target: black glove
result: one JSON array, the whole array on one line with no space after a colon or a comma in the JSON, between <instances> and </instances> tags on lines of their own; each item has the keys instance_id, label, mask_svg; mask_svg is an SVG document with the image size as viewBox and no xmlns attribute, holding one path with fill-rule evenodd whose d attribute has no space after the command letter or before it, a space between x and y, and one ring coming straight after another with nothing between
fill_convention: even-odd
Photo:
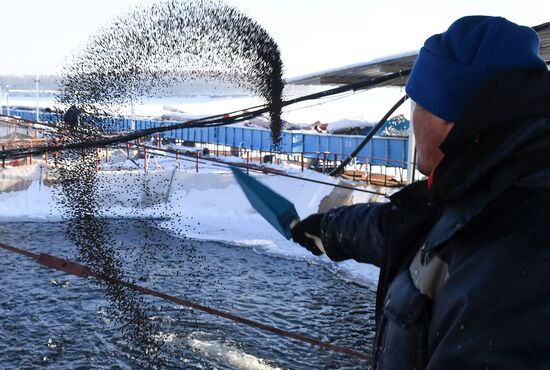
<instances>
[{"instance_id":1,"label":"black glove","mask_svg":"<svg viewBox=\"0 0 550 370\"><path fill-rule=\"evenodd\" d=\"M317 256L323 254L324 250L321 240L321 220L324 215L325 214L320 213L314 214L299 222L291 228L291 233L293 241L303 246L312 253Z\"/></svg>"}]
</instances>

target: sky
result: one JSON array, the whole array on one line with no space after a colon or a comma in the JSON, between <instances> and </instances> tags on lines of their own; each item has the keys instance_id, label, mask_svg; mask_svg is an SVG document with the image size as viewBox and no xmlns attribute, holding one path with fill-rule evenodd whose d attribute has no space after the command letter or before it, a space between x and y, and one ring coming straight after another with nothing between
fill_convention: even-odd
<instances>
[{"instance_id":1,"label":"sky","mask_svg":"<svg viewBox=\"0 0 550 370\"><path fill-rule=\"evenodd\" d=\"M475 14L498 15L503 16L517 23L533 26L550 21L550 2L535 0L512 1L478 0L447 1L443 0L275 0L226 0L226 2L252 18L265 28L279 46L285 68L285 77L293 77L370 60L385 56L418 49L426 38L433 34L443 32L451 22L462 16ZM69 56L85 46L88 38L119 16L124 14L136 6L151 4L152 0L0 0L0 75L11 74L28 75L57 74Z\"/></svg>"}]
</instances>

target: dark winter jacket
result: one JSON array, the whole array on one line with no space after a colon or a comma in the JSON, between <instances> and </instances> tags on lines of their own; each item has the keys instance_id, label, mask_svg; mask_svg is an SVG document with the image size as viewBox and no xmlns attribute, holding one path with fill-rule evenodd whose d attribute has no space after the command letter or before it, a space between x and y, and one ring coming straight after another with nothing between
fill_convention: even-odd
<instances>
[{"instance_id":1,"label":"dark winter jacket","mask_svg":"<svg viewBox=\"0 0 550 370\"><path fill-rule=\"evenodd\" d=\"M351 258L381 267L376 310L377 328L374 351L375 367L382 369L550 369L550 74L525 71L509 71L490 81L477 90L441 147L446 156L434 172L430 190L426 181L414 183L392 196L390 203L357 205L335 209L327 213L321 221L322 237L327 255L337 261Z\"/></svg>"}]
</instances>

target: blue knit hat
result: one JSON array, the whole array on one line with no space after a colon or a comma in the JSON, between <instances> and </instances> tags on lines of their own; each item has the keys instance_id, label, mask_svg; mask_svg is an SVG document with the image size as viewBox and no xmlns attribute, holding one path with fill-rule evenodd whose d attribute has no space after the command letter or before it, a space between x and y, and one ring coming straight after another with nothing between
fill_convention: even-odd
<instances>
[{"instance_id":1,"label":"blue knit hat","mask_svg":"<svg viewBox=\"0 0 550 370\"><path fill-rule=\"evenodd\" d=\"M445 33L435 35L427 39L414 64L406 86L406 93L416 102L438 117L453 122L457 121L472 93L483 83L502 71L510 69L519 68L548 71L546 64L539 56L539 39L537 33L531 28L518 25L500 17L478 16L469 16L457 19Z\"/></svg>"}]
</instances>

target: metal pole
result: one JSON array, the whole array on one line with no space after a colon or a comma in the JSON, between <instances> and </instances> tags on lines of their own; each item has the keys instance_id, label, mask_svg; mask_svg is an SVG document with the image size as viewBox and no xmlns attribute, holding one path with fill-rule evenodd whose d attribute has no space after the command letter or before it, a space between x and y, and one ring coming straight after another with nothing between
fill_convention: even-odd
<instances>
[{"instance_id":1,"label":"metal pole","mask_svg":"<svg viewBox=\"0 0 550 370\"><path fill-rule=\"evenodd\" d=\"M302 151L301 156L301 170L303 173L304 169L304 154Z\"/></svg>"},{"instance_id":2,"label":"metal pole","mask_svg":"<svg viewBox=\"0 0 550 370\"><path fill-rule=\"evenodd\" d=\"M40 121L39 110L39 85L40 79L39 81L39 76L37 75L35 80L36 88L36 121L38 122Z\"/></svg>"},{"instance_id":3,"label":"metal pole","mask_svg":"<svg viewBox=\"0 0 550 370\"><path fill-rule=\"evenodd\" d=\"M54 159L54 166L57 167L58 163L58 159L59 155L58 150L58 143L57 139L54 139L55 146Z\"/></svg>"},{"instance_id":4,"label":"metal pole","mask_svg":"<svg viewBox=\"0 0 550 370\"><path fill-rule=\"evenodd\" d=\"M10 116L10 112L9 95L9 85L6 85L6 101L7 111L7 115Z\"/></svg>"},{"instance_id":5,"label":"metal pole","mask_svg":"<svg viewBox=\"0 0 550 370\"><path fill-rule=\"evenodd\" d=\"M200 172L199 171L199 158L200 154L198 153L200 153L197 149L196 152L196 173Z\"/></svg>"},{"instance_id":6,"label":"metal pole","mask_svg":"<svg viewBox=\"0 0 550 370\"><path fill-rule=\"evenodd\" d=\"M131 117L131 122L130 127L131 131L135 131L136 130L135 119L134 99L135 93L135 84L133 80L132 79L131 92L131 113L130 111Z\"/></svg>"},{"instance_id":7,"label":"metal pole","mask_svg":"<svg viewBox=\"0 0 550 370\"><path fill-rule=\"evenodd\" d=\"M96 173L99 172L99 150L101 149L97 148L96 149Z\"/></svg>"}]
</instances>

